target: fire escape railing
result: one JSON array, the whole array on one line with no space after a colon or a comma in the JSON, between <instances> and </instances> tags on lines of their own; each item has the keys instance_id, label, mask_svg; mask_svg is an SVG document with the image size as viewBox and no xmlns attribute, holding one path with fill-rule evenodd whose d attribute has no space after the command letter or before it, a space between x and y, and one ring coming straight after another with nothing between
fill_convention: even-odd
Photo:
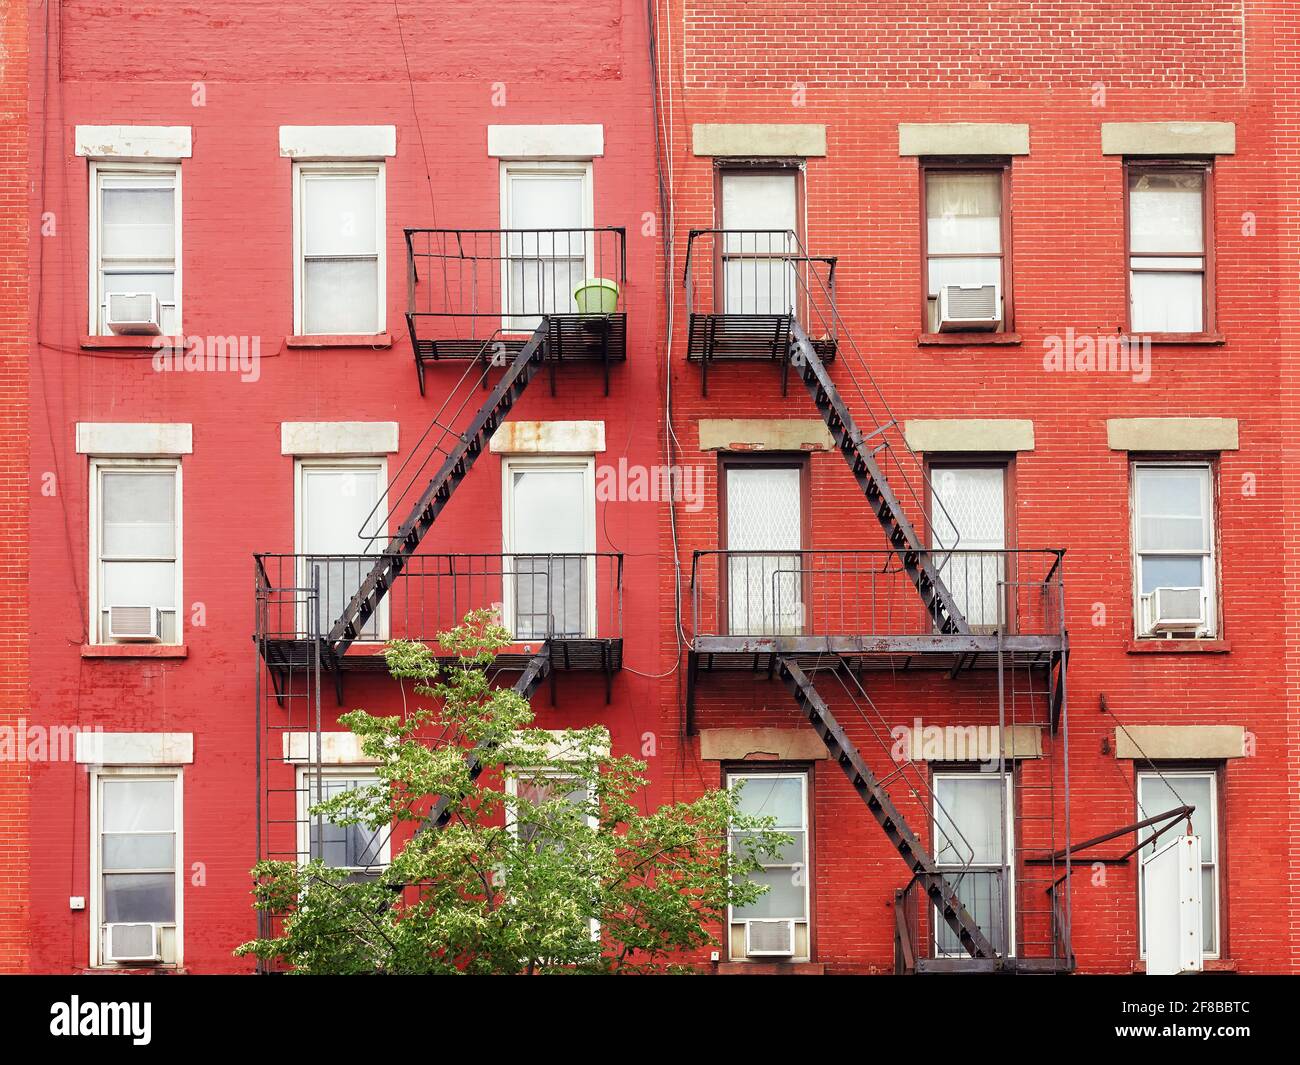
<instances>
[{"instance_id":1,"label":"fire escape railing","mask_svg":"<svg viewBox=\"0 0 1300 1065\"><path fill-rule=\"evenodd\" d=\"M933 621L894 551L809 550L789 551L698 550L693 555L690 587L694 636L795 636L812 637L929 636L935 633ZM1058 550L949 550L932 551L933 564L976 635L994 634L1005 617L1004 635L1057 636L1060 632L1062 585Z\"/></svg>"},{"instance_id":2,"label":"fire escape railing","mask_svg":"<svg viewBox=\"0 0 1300 1065\"><path fill-rule=\"evenodd\" d=\"M406 560L401 573L359 635L359 641L375 643L397 638L433 643L439 633L457 626L470 609L495 609L518 642L530 642L623 638L623 556L618 552L581 553L469 553L415 554ZM323 617L338 617L376 562L377 554L283 554L257 554L258 638L285 641L304 640L310 627L297 597L266 595L265 588L308 587L316 579Z\"/></svg>"}]
</instances>

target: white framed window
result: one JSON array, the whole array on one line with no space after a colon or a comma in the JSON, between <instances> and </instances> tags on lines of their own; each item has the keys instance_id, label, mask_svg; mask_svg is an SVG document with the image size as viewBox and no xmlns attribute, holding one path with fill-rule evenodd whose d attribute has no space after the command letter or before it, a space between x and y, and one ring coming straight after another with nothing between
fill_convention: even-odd
<instances>
[{"instance_id":1,"label":"white framed window","mask_svg":"<svg viewBox=\"0 0 1300 1065\"><path fill-rule=\"evenodd\" d=\"M1005 581L1007 537L1007 465L935 465L931 467L930 482L932 490L931 527L941 578L969 623L976 632L991 632L1012 619L1003 617L1002 605L1010 606L1010 595L999 596L999 582ZM939 549L956 550L951 554Z\"/></svg>"},{"instance_id":2,"label":"white framed window","mask_svg":"<svg viewBox=\"0 0 1300 1065\"><path fill-rule=\"evenodd\" d=\"M934 772L932 782L934 805L932 824L936 863L956 890L959 899L1000 954L1015 956L1015 890L1016 860L1014 844L1013 788L1010 775L1006 776L1004 791L1001 774L964 771ZM936 957L968 957L955 934L937 913L932 914Z\"/></svg>"},{"instance_id":3,"label":"white framed window","mask_svg":"<svg viewBox=\"0 0 1300 1065\"><path fill-rule=\"evenodd\" d=\"M1212 227L1207 194L1213 172L1207 164L1165 165L1132 162L1126 166L1129 274L1130 330L1135 333L1200 333L1206 329L1213 312L1208 283L1209 240Z\"/></svg>"},{"instance_id":4,"label":"white framed window","mask_svg":"<svg viewBox=\"0 0 1300 1065\"><path fill-rule=\"evenodd\" d=\"M1132 493L1136 626L1138 637L1183 638L1212 637L1218 631L1213 487L1212 470L1208 463L1138 463L1133 466Z\"/></svg>"},{"instance_id":5,"label":"white framed window","mask_svg":"<svg viewBox=\"0 0 1300 1065\"><path fill-rule=\"evenodd\" d=\"M1009 281L1009 264L1004 243L1004 218L1010 167L994 165L961 170L931 163L922 170L925 220L924 234L926 287L926 333L938 333L942 325L940 295L947 286L979 287L994 286L1001 304L997 309L1002 323L997 331L1006 330Z\"/></svg>"},{"instance_id":6,"label":"white framed window","mask_svg":"<svg viewBox=\"0 0 1300 1065\"><path fill-rule=\"evenodd\" d=\"M372 556L383 551L387 544L388 517L386 508L387 466L386 458L344 458L299 459L295 465L295 552L300 558L299 580L305 589L319 578L321 632L329 632L373 566ZM360 641L373 642L389 639L389 599L387 595L361 631ZM312 629L304 609L298 628L304 634Z\"/></svg>"},{"instance_id":7,"label":"white framed window","mask_svg":"<svg viewBox=\"0 0 1300 1065\"><path fill-rule=\"evenodd\" d=\"M508 457L503 463L503 544L506 553L503 566L503 594L504 618L518 640L595 637L597 628L594 459L590 457L537 457Z\"/></svg>"},{"instance_id":8,"label":"white framed window","mask_svg":"<svg viewBox=\"0 0 1300 1065\"><path fill-rule=\"evenodd\" d=\"M718 172L721 228L731 231L722 236L721 252L723 275L720 312L727 314L781 315L792 312L799 300L795 267L791 257L798 253L800 171L792 167L772 169L729 167Z\"/></svg>"},{"instance_id":9,"label":"white framed window","mask_svg":"<svg viewBox=\"0 0 1300 1065\"><path fill-rule=\"evenodd\" d=\"M294 259L294 332L299 335L376 335L386 329L385 194L385 163L377 162L296 162L293 167Z\"/></svg>"},{"instance_id":10,"label":"white framed window","mask_svg":"<svg viewBox=\"0 0 1300 1065\"><path fill-rule=\"evenodd\" d=\"M804 526L803 506L805 467L801 461L773 462L732 461L729 457L723 463L725 502L725 541L728 554L727 582L728 630L731 635L798 635L802 630L804 577L802 569Z\"/></svg>"},{"instance_id":11,"label":"white framed window","mask_svg":"<svg viewBox=\"0 0 1300 1065\"><path fill-rule=\"evenodd\" d=\"M1212 769L1196 770L1139 771L1137 780L1138 820L1143 820L1185 805L1193 805L1192 828L1201 841L1203 954L1208 958L1218 958L1220 954L1219 829L1217 775ZM1154 843L1143 848L1139 857L1144 859L1170 840L1170 833L1185 832L1185 823L1180 822ZM1139 859L1139 918L1141 955L1145 957L1145 930L1142 926L1143 898L1143 866Z\"/></svg>"},{"instance_id":12,"label":"white framed window","mask_svg":"<svg viewBox=\"0 0 1300 1065\"><path fill-rule=\"evenodd\" d=\"M90 466L90 600L93 643L139 642L145 632L152 629L152 641L176 645L183 642L182 594L181 469L177 459L92 459Z\"/></svg>"},{"instance_id":13,"label":"white framed window","mask_svg":"<svg viewBox=\"0 0 1300 1065\"><path fill-rule=\"evenodd\" d=\"M371 872L390 864L392 824L373 829L361 824L339 825L311 814L311 809L318 804L346 792L376 784L380 778L367 767L333 765L320 767L319 776L315 766L297 767L298 825L298 856L300 862L319 859L328 867L362 873Z\"/></svg>"},{"instance_id":14,"label":"white framed window","mask_svg":"<svg viewBox=\"0 0 1300 1065\"><path fill-rule=\"evenodd\" d=\"M109 335L106 317L110 293L152 293L159 300L162 334L172 336L181 334L182 248L181 198L181 166L176 163L118 163L95 160L90 163L90 213L89 236L90 266L90 335Z\"/></svg>"},{"instance_id":15,"label":"white framed window","mask_svg":"<svg viewBox=\"0 0 1300 1065\"><path fill-rule=\"evenodd\" d=\"M502 161L501 166L501 213L503 233L502 259L503 329L508 332L532 332L545 314L576 314L575 289L592 274L595 250L592 232L584 232L594 225L592 166L591 161Z\"/></svg>"},{"instance_id":16,"label":"white framed window","mask_svg":"<svg viewBox=\"0 0 1300 1065\"><path fill-rule=\"evenodd\" d=\"M811 947L810 922L810 888L808 774L804 772L760 772L736 771L726 774L728 790L740 785L739 808L741 814L773 818L775 823L772 830L789 836L791 840L778 854L760 857L761 868L750 874L750 880L765 886L769 889L750 906L728 908L729 957L738 961L753 956L748 923L753 922L792 922L793 938L790 944L789 960L809 960ZM751 833L732 830L728 836L731 853L742 853L742 839Z\"/></svg>"},{"instance_id":17,"label":"white framed window","mask_svg":"<svg viewBox=\"0 0 1300 1065\"><path fill-rule=\"evenodd\" d=\"M147 953L152 944L161 963L180 965L182 961L183 897L183 839L182 770L175 769L104 767L91 773L91 930L90 965L133 965Z\"/></svg>"}]
</instances>

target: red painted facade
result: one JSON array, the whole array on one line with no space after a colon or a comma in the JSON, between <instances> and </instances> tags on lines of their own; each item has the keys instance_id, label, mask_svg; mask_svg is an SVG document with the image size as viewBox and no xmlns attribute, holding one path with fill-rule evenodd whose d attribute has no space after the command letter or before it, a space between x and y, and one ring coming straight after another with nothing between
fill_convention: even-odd
<instances>
[{"instance_id":1,"label":"red painted facade","mask_svg":"<svg viewBox=\"0 0 1300 1065\"><path fill-rule=\"evenodd\" d=\"M71 2L51 24L34 5L30 95L30 231L51 216L55 230L31 253L35 334L30 412L30 505L30 720L40 726L194 735L183 788L184 968L195 973L250 971L230 951L255 933L247 872L257 857L253 553L294 551L294 457L281 451L282 422L397 422L400 441L388 471L409 455L462 366L433 366L422 398L402 317L407 298L403 226L500 227L500 161L487 152L488 125L601 124L605 145L592 164L594 225L626 226L628 345L604 396L598 367L568 366L530 386L514 418L604 422L598 466L678 464L702 471L701 507L597 496L595 550L623 552L624 657L607 704L600 674L567 673L533 697L541 727L606 723L616 752L649 757L650 801L680 799L766 761L709 761L685 723L687 656L676 625L692 636L691 553L725 546L718 479L723 452L700 449L701 419L816 419L816 410L796 381L784 397L775 364L714 366L704 398L698 366L687 364L682 274L688 231L721 224L713 159L691 149L696 123L824 125L827 151L799 163L804 242L813 254L837 256L838 309L861 358L842 348L830 371L856 414L867 368L898 419L1019 419L1033 421L1033 448L1008 456L1011 546L1066 549L1071 838L1079 840L1135 821L1134 762L1116 757L1116 725L1240 725L1253 737L1253 754L1219 764L1222 966L1250 972L1294 971L1297 707L1293 624L1261 603L1264 589L1295 585L1293 315L1278 294L1295 279L1295 102L1274 62L1286 21L1268 4L1192 3L1169 17L1102 4L1040 5L1030 23L1008 5L953 10L900 2L859 17L831 4L655 3L654 24L633 0L461 6L299 3L290 9L224 2L196 10ZM1150 379L1044 370L1045 337L1122 331L1126 296L1123 161L1101 151L1101 123L1149 121L1233 122L1236 151L1213 159L1214 287L1219 342L1156 344ZM185 334L260 338L260 375L155 371L150 350L88 342L89 160L76 152L76 126L189 126L193 148L181 165ZM89 645L89 458L75 446L78 423L179 423L192 425L193 451L182 455L184 652L106 656ZM899 154L899 123L1028 123L1031 150L1009 164L1016 343L919 344L922 254L918 159ZM385 162L388 347L294 345L292 161L279 153L280 126L396 126L396 152ZM1133 642L1130 454L1107 446L1108 418L1236 418L1240 445L1214 454L1222 640L1159 654ZM0 779L7 855L30 848L30 863L0 866L3 905L30 909L30 933L10 952L7 917L0 917L0 966L77 973L90 965L90 915L69 900L92 893L88 766L64 758ZM908 881L905 867L832 761L805 758L787 767L809 773L811 961L839 974L893 971L894 892ZM1075 873L1072 944L1083 972L1130 972L1139 959L1133 862ZM994 676L895 669L863 680L886 724L997 724ZM805 548L852 551L886 547L843 460L816 449L808 456ZM807 729L785 689L759 670L697 682L696 729ZM502 551L501 460L485 454L439 519L427 551ZM324 709L394 710L399 694L386 677L350 674L340 708L327 685ZM1044 759L1025 760L1015 786L1028 814L1051 758L1058 789L1067 765L1061 739L1047 737ZM0 326L28 333L20 271L0 303ZM851 737L868 751L868 725L826 690ZM920 805L898 798L923 839L930 834ZM0 513L20 522L23 511L0 496ZM1284 527L1287 551L1260 546ZM1027 904L1025 935L1042 934ZM657 155L671 210L661 204Z\"/></svg>"}]
</instances>

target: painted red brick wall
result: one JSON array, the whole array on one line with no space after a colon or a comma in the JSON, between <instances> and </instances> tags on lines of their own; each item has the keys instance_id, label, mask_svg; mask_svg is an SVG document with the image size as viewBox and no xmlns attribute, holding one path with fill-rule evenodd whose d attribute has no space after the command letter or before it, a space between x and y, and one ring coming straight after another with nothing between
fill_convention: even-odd
<instances>
[{"instance_id":1,"label":"painted red brick wall","mask_svg":"<svg viewBox=\"0 0 1300 1065\"><path fill-rule=\"evenodd\" d=\"M27 175L28 167L26 108L28 60L27 13L23 4L9 4L0 11L0 433L5 443L0 448L0 541L7 545L0 560L0 726L9 740L8 753L0 757L0 972L22 972L27 966L28 858L28 763L16 755L28 711L27 564L29 498L36 487L28 479L28 370L29 352Z\"/></svg>"},{"instance_id":2,"label":"painted red brick wall","mask_svg":"<svg viewBox=\"0 0 1300 1065\"><path fill-rule=\"evenodd\" d=\"M1283 557L1269 545L1286 514L1293 549L1293 463L1283 463L1280 422L1279 371L1293 329L1275 296L1294 287L1294 217L1283 166L1294 166L1294 114L1275 110L1278 95L1294 96L1276 59L1283 16L1271 6L1186 2L1142 11L1118 3L954 6L669 2L659 5L658 41L665 58L660 89L675 178L677 295L670 343L675 429L683 461L716 470L716 456L698 451L697 421L703 417L815 417L815 410L797 385L783 399L774 367L713 368L704 400L697 367L687 366L680 278L688 228L716 225L711 160L691 154L691 127L698 122L825 123L829 155L806 163L808 251L839 256L838 304L862 359L842 351L831 372L856 414L866 420L851 381L869 372L899 418L1026 418L1034 422L1036 446L1016 459L1014 520L1020 547L1066 547L1065 585L1072 654L1069 674L1072 837L1078 841L1134 821L1133 764L1102 751L1117 722L1098 710L1102 695L1123 724L1233 724L1254 734L1257 754L1228 763L1223 834L1226 955L1244 972L1294 968L1294 848L1287 843L1296 790L1295 677L1280 691L1287 626L1281 613L1260 606L1282 579ZM1103 335L1124 329L1123 171L1119 159L1101 155L1101 122L1179 119L1236 122L1237 152L1215 163L1219 346L1157 345L1148 384L1121 375L1045 373L1044 340L1065 330ZM1223 453L1219 470L1221 593L1227 654L1131 654L1131 580L1127 456L1107 448L1108 417L1227 416L1240 420L1240 450ZM917 345L920 272L917 161L897 155L899 122L1028 122L1032 152L1013 163L1013 246L1018 346L930 347ZM892 965L891 893L907 881L905 869L835 766L818 762L814 776L816 956L837 971L879 971ZM1135 874L1131 866L1106 868L1104 884L1086 867L1074 877L1074 945L1083 971L1128 971L1138 957ZM901 723L997 723L997 703L987 678L886 676L865 682L885 718ZM811 548L886 546L841 458L814 455ZM784 689L762 676L700 682L699 727L799 723ZM701 762L696 741L677 752L669 791L688 794L719 781L718 763ZM720 546L716 509L679 515L678 553ZM827 699L872 763L869 730L843 699ZM665 692L665 718L680 723L680 693Z\"/></svg>"},{"instance_id":3,"label":"painted red brick wall","mask_svg":"<svg viewBox=\"0 0 1300 1065\"><path fill-rule=\"evenodd\" d=\"M628 226L629 356L603 397L598 368L561 368L555 398L541 375L514 410L520 419L604 419L607 449L597 462L651 464L656 455L655 347L654 241L640 230L654 197L647 46L641 6L628 0L525 4L398 4L411 81L391 4L207 5L201 12L164 4L65 3L52 31L50 76L32 87L33 143L45 146L30 209L56 211L60 223L35 282L43 293L33 418L43 428L33 445L34 477L55 473L60 495L35 500L31 588L38 719L113 730L193 732L196 760L185 768L185 964L193 972L247 971L230 951L255 933L248 872L255 859L253 552L293 550L293 460L279 451L282 421L397 421L403 450L388 461L396 471L465 367L431 368L427 398L421 398L402 315L407 305L403 226L498 227L500 220L499 163L487 155L488 123L603 123L606 148L594 164L595 224ZM74 155L74 126L117 123L192 126L194 155L183 163L185 333L260 336L263 358L259 382L211 373L154 373L150 360L79 347L87 317L87 161ZM167 421L193 424L194 452L184 458L184 604L205 604L206 626L187 626L187 659L86 659L87 458L73 452L78 421ZM387 162L387 308L391 350L288 349L292 327L291 165L277 151L280 124L393 124L398 154ZM625 551L626 664L608 707L598 677L561 676L554 708L544 688L535 701L542 727L607 722L618 752L637 753L657 714L654 674L660 642L653 503L611 501L597 510L598 550ZM69 912L68 895L88 894L88 777L82 766L56 762L33 769L32 967L63 973L86 966L89 934L87 913ZM500 459L489 453L480 460L426 542L436 552L501 550ZM380 712L397 706L397 685L372 678L349 681L342 709L326 693L327 714L359 706ZM34 48L44 48L43 23L33 27Z\"/></svg>"}]
</instances>

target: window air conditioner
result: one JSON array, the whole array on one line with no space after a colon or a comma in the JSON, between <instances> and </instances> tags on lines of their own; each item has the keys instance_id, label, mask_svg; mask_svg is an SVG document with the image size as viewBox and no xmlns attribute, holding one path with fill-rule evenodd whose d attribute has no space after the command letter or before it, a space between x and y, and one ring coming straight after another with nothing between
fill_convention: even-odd
<instances>
[{"instance_id":1,"label":"window air conditioner","mask_svg":"<svg viewBox=\"0 0 1300 1065\"><path fill-rule=\"evenodd\" d=\"M106 325L111 334L118 335L161 335L161 311L157 296L153 293L139 293L111 293L107 295Z\"/></svg>"},{"instance_id":2,"label":"window air conditioner","mask_svg":"<svg viewBox=\"0 0 1300 1065\"><path fill-rule=\"evenodd\" d=\"M939 290L939 331L994 330L1002 325L1001 298L998 284L987 284L978 286L946 285Z\"/></svg>"},{"instance_id":3,"label":"window air conditioner","mask_svg":"<svg viewBox=\"0 0 1300 1065\"><path fill-rule=\"evenodd\" d=\"M1167 587L1157 587L1151 594L1151 631L1158 632L1177 630L1199 630L1206 624L1203 593L1200 587L1183 588Z\"/></svg>"},{"instance_id":4,"label":"window air conditioner","mask_svg":"<svg viewBox=\"0 0 1300 1065\"><path fill-rule=\"evenodd\" d=\"M161 640L160 629L160 611L152 606L109 606L108 611L108 638L112 640L157 641Z\"/></svg>"},{"instance_id":5,"label":"window air conditioner","mask_svg":"<svg viewBox=\"0 0 1300 1065\"><path fill-rule=\"evenodd\" d=\"M795 923L793 919L764 919L745 921L745 950L748 957L789 957L794 955L794 927Z\"/></svg>"},{"instance_id":6,"label":"window air conditioner","mask_svg":"<svg viewBox=\"0 0 1300 1065\"><path fill-rule=\"evenodd\" d=\"M106 936L106 960L113 962L157 962L162 960L160 926L152 923L110 923L105 926Z\"/></svg>"}]
</instances>

